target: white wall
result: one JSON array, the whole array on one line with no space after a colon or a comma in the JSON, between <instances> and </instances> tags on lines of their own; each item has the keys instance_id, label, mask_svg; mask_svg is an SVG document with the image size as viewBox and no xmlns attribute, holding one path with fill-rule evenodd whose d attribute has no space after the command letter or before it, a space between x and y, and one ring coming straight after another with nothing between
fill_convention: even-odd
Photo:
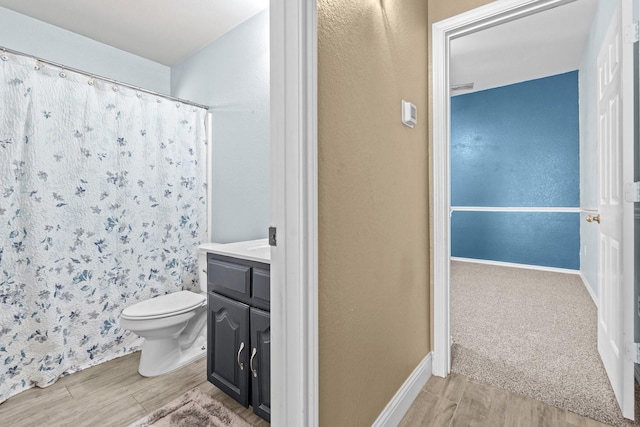
<instances>
[{"instance_id":1,"label":"white wall","mask_svg":"<svg viewBox=\"0 0 640 427\"><path fill-rule=\"evenodd\" d=\"M640 97L640 43L636 41L634 58L635 66L635 75L634 75L636 91L635 92L635 106L636 110L635 119L635 135L634 139L635 143L635 165L634 181L640 181L640 115L639 111ZM634 210L634 216L635 262L634 269L635 273L634 282L634 313L639 313L638 298L640 295L640 203L635 203ZM640 313L635 317L635 325L634 334L636 343L640 342ZM635 20L640 22L640 1L634 0L633 4L634 10Z\"/></svg>"},{"instance_id":2,"label":"white wall","mask_svg":"<svg viewBox=\"0 0 640 427\"><path fill-rule=\"evenodd\" d=\"M598 1L595 16L579 70L580 143L580 203L582 209L598 209L598 192L597 185L598 181L597 126L597 72L596 67L598 51L603 40L609 23L620 0ZM598 227L585 221L586 213L581 213L581 272L588 282L594 295L598 296Z\"/></svg>"},{"instance_id":3,"label":"white wall","mask_svg":"<svg viewBox=\"0 0 640 427\"><path fill-rule=\"evenodd\" d=\"M5 8L0 7L0 46L14 50L119 81L159 92L168 94L170 89L170 68L166 66L96 41Z\"/></svg>"},{"instance_id":4,"label":"white wall","mask_svg":"<svg viewBox=\"0 0 640 427\"><path fill-rule=\"evenodd\" d=\"M171 68L171 95L210 106L210 111L213 115L212 137L213 145L211 200L213 211L211 229L212 240L221 243L266 237L269 220L269 21L268 10L265 10L224 35L192 56Z\"/></svg>"}]
</instances>

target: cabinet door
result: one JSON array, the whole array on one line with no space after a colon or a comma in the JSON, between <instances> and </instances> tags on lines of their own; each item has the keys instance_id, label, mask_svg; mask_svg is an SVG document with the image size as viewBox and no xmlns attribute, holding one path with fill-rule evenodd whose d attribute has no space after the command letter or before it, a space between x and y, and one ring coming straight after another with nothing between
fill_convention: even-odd
<instances>
[{"instance_id":1,"label":"cabinet door","mask_svg":"<svg viewBox=\"0 0 640 427\"><path fill-rule=\"evenodd\" d=\"M252 384L252 405L255 413L266 420L270 422L270 313L257 309L251 308L251 355L250 364Z\"/></svg>"},{"instance_id":2,"label":"cabinet door","mask_svg":"<svg viewBox=\"0 0 640 427\"><path fill-rule=\"evenodd\" d=\"M249 325L250 311L247 305L213 293L209 293L208 329L207 333L208 337L207 373L208 380L247 408L249 402L249 355L251 350L249 339Z\"/></svg>"}]
</instances>

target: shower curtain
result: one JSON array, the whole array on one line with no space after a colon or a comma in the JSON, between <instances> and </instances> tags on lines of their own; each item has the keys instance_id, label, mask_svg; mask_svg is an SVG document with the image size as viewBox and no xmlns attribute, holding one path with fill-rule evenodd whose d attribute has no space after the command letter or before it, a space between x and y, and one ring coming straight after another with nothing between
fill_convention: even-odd
<instances>
[{"instance_id":1,"label":"shower curtain","mask_svg":"<svg viewBox=\"0 0 640 427\"><path fill-rule=\"evenodd\" d=\"M20 55L1 54L0 71L0 402L33 385L44 387L53 383L58 377L137 350L142 339L119 327L118 318L124 307L156 295L197 287L197 245L206 239L206 161L205 110L45 65Z\"/></svg>"}]
</instances>

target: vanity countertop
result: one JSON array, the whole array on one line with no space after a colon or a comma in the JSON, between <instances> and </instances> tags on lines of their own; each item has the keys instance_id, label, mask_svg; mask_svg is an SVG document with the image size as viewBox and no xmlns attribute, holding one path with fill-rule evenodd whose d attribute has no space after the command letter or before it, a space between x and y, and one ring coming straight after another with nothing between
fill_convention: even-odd
<instances>
[{"instance_id":1,"label":"vanity countertop","mask_svg":"<svg viewBox=\"0 0 640 427\"><path fill-rule=\"evenodd\" d=\"M247 260L270 264L270 247L267 239L258 239L249 241L235 242L223 244L217 243L205 243L200 245L198 249L200 253L212 253Z\"/></svg>"}]
</instances>

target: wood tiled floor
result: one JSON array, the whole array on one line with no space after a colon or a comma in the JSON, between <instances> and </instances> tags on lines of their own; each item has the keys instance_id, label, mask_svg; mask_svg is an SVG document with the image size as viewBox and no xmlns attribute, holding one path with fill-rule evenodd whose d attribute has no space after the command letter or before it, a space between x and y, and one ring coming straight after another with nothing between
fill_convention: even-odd
<instances>
[{"instance_id":1,"label":"wood tiled floor","mask_svg":"<svg viewBox=\"0 0 640 427\"><path fill-rule=\"evenodd\" d=\"M137 373L139 353L134 353L65 377L46 389L34 388L19 394L0 404L0 426L22 427L45 426L126 426L194 388L198 388L211 395L255 426L264 427L270 425L253 414L252 410L241 406L206 380L206 362L204 358L172 373L158 377L144 378ZM399 426L405 427L424 426L524 426L597 427L603 424L513 393L491 386L474 382L461 375L452 374L446 379L432 377L412 405Z\"/></svg>"},{"instance_id":2,"label":"wood tiled floor","mask_svg":"<svg viewBox=\"0 0 640 427\"><path fill-rule=\"evenodd\" d=\"M491 386L474 382L463 376L453 373L447 378L431 377L412 405L400 424L401 427L428 426L439 427L456 426L485 426L489 427L536 426L583 427L601 427L606 425L601 423L555 407Z\"/></svg>"},{"instance_id":3,"label":"wood tiled floor","mask_svg":"<svg viewBox=\"0 0 640 427\"><path fill-rule=\"evenodd\" d=\"M206 357L172 373L152 378L141 377L137 372L140 352L137 352L70 375L59 380L53 385L45 389L33 388L17 395L0 404L0 426L22 427L43 426L126 426L180 396L191 389L198 388L215 397L226 406L255 426L264 427L270 425L254 414L251 408L244 408L206 380Z\"/></svg>"}]
</instances>

